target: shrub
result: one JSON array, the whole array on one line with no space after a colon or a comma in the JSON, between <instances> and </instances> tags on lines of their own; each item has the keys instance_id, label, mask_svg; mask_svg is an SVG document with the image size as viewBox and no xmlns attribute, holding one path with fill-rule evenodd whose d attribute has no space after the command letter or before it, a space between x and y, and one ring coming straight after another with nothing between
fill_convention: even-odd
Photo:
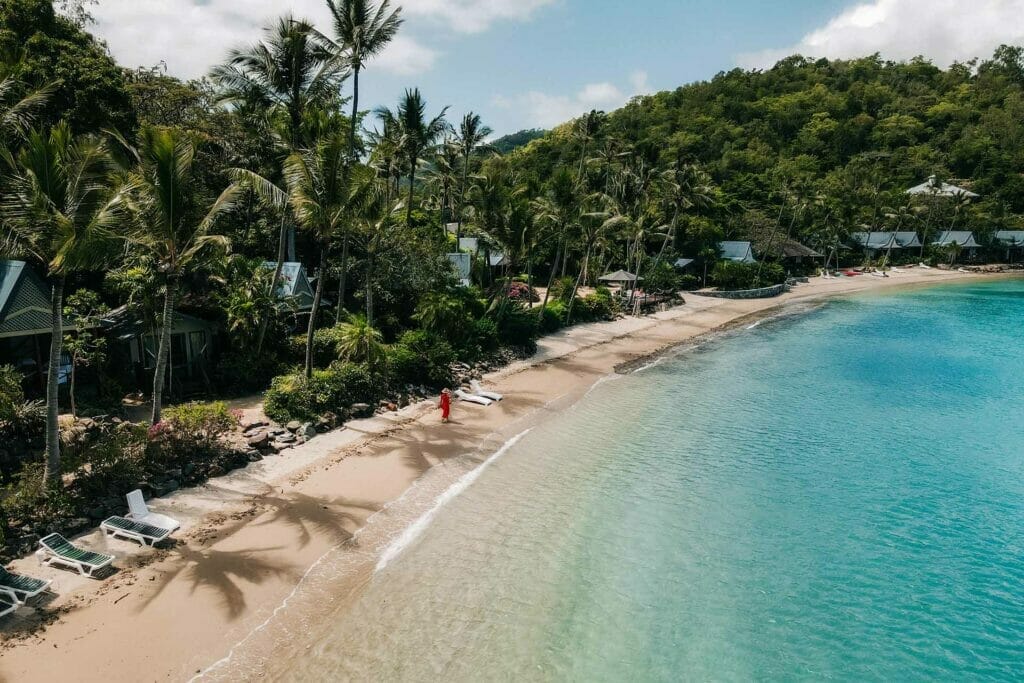
<instances>
[{"instance_id":1,"label":"shrub","mask_svg":"<svg viewBox=\"0 0 1024 683\"><path fill-rule=\"evenodd\" d=\"M222 401L206 403L194 402L166 408L163 418L176 438L192 442L206 450L212 450L222 438L238 425L238 419Z\"/></svg>"},{"instance_id":2,"label":"shrub","mask_svg":"<svg viewBox=\"0 0 1024 683\"><path fill-rule=\"evenodd\" d=\"M612 319L618 311L618 306L607 288L599 288L595 293L578 299L574 304L573 317L573 322L590 322L608 320Z\"/></svg>"},{"instance_id":3,"label":"shrub","mask_svg":"<svg viewBox=\"0 0 1024 683\"><path fill-rule=\"evenodd\" d=\"M785 281L785 271L781 265L772 263L756 264L751 264L728 261L720 261L715 265L712 275L713 282L722 290L738 290L753 289L775 285Z\"/></svg>"},{"instance_id":4,"label":"shrub","mask_svg":"<svg viewBox=\"0 0 1024 683\"><path fill-rule=\"evenodd\" d=\"M362 365L337 361L325 370L317 370L309 380L301 372L275 377L264 396L264 412L277 422L300 421L312 421L327 412L340 412L356 403L374 403L381 394L381 383Z\"/></svg>"},{"instance_id":5,"label":"shrub","mask_svg":"<svg viewBox=\"0 0 1024 683\"><path fill-rule=\"evenodd\" d=\"M507 291L507 295L509 299L522 302L531 303L539 302L540 298L534 289L530 288L526 282L513 281L508 286Z\"/></svg>"},{"instance_id":6,"label":"shrub","mask_svg":"<svg viewBox=\"0 0 1024 683\"><path fill-rule=\"evenodd\" d=\"M276 353L268 350L260 354L232 349L219 357L213 369L213 377L219 390L227 392L252 392L264 388L272 378L281 372L282 364ZM304 354L304 337L302 350Z\"/></svg>"},{"instance_id":7,"label":"shrub","mask_svg":"<svg viewBox=\"0 0 1024 683\"><path fill-rule=\"evenodd\" d=\"M504 312L498 322L498 328L501 341L507 345L528 347L533 345L538 334L537 314L519 307L511 307Z\"/></svg>"},{"instance_id":8,"label":"shrub","mask_svg":"<svg viewBox=\"0 0 1024 683\"><path fill-rule=\"evenodd\" d=\"M662 260L655 268L650 269L644 274L643 287L647 292L658 294L674 294L680 290L680 282L681 278L674 266Z\"/></svg>"},{"instance_id":9,"label":"shrub","mask_svg":"<svg viewBox=\"0 0 1024 683\"><path fill-rule=\"evenodd\" d=\"M564 324L567 307L562 301L552 301L545 306L540 320L539 331L545 334L550 334L560 329Z\"/></svg>"},{"instance_id":10,"label":"shrub","mask_svg":"<svg viewBox=\"0 0 1024 683\"><path fill-rule=\"evenodd\" d=\"M549 299L553 299L564 303L568 303L571 297L575 281L573 277L565 277L557 280L552 284Z\"/></svg>"},{"instance_id":11,"label":"shrub","mask_svg":"<svg viewBox=\"0 0 1024 683\"><path fill-rule=\"evenodd\" d=\"M424 383L433 388L448 386L452 383L451 364L457 360L457 356L451 345L442 339L423 330L415 330L404 333L398 344L415 354L418 359L419 369L415 379L409 379L410 383Z\"/></svg>"},{"instance_id":12,"label":"shrub","mask_svg":"<svg viewBox=\"0 0 1024 683\"><path fill-rule=\"evenodd\" d=\"M474 321L473 332L473 337L476 344L481 351L492 351L498 348L500 343L498 326L492 318L484 317Z\"/></svg>"},{"instance_id":13,"label":"shrub","mask_svg":"<svg viewBox=\"0 0 1024 683\"><path fill-rule=\"evenodd\" d=\"M702 282L700 277L690 274L685 274L681 276L679 283L679 289L683 291L694 291L702 287Z\"/></svg>"},{"instance_id":14,"label":"shrub","mask_svg":"<svg viewBox=\"0 0 1024 683\"><path fill-rule=\"evenodd\" d=\"M14 418L18 408L24 401L24 395L21 384L22 376L13 366L3 365L0 369L0 422L11 422Z\"/></svg>"}]
</instances>

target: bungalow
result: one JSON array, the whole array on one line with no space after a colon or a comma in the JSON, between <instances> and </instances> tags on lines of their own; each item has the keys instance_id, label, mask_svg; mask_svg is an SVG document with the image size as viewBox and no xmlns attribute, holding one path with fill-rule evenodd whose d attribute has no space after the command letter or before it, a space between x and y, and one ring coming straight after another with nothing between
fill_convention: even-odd
<instances>
[{"instance_id":1,"label":"bungalow","mask_svg":"<svg viewBox=\"0 0 1024 683\"><path fill-rule=\"evenodd\" d=\"M888 252L894 250L911 249L915 248L920 249L922 245L917 233L913 231L880 231L876 232L855 232L850 235L853 244L865 251L869 258L873 258L879 252Z\"/></svg>"},{"instance_id":2,"label":"bungalow","mask_svg":"<svg viewBox=\"0 0 1024 683\"><path fill-rule=\"evenodd\" d=\"M167 383L167 392L180 395L194 387L206 388L211 384L207 371L213 356L213 344L217 327L213 323L175 311L171 331ZM106 315L101 323L115 346L111 352L118 368L131 383L139 387L145 387L151 382L159 346L160 329L146 322L143 316L123 306Z\"/></svg>"},{"instance_id":3,"label":"bungalow","mask_svg":"<svg viewBox=\"0 0 1024 683\"><path fill-rule=\"evenodd\" d=\"M9 364L18 368L29 378L29 385L42 389L45 385L52 324L51 307L51 288L24 261L0 260L0 364ZM60 375L62 382L70 370L70 355L62 354ZM65 321L63 327L65 331L73 331L77 328L73 323Z\"/></svg>"},{"instance_id":4,"label":"bungalow","mask_svg":"<svg viewBox=\"0 0 1024 683\"><path fill-rule=\"evenodd\" d=\"M303 265L297 262L284 262L282 266L280 281L276 293L281 302L277 307L282 310L291 310L302 313L308 313L312 310L312 306L315 295L311 282ZM262 265L268 270L274 271L277 266L276 262L268 261Z\"/></svg>"},{"instance_id":5,"label":"bungalow","mask_svg":"<svg viewBox=\"0 0 1024 683\"><path fill-rule=\"evenodd\" d=\"M995 232L995 239L998 244L1006 247L1007 260L1013 262L1014 253L1024 249L1024 230L1003 230Z\"/></svg>"},{"instance_id":6,"label":"bungalow","mask_svg":"<svg viewBox=\"0 0 1024 683\"><path fill-rule=\"evenodd\" d=\"M736 262L752 264L756 262L753 252L751 242L747 241L723 241L718 244L721 259Z\"/></svg>"},{"instance_id":7,"label":"bungalow","mask_svg":"<svg viewBox=\"0 0 1024 683\"><path fill-rule=\"evenodd\" d=\"M754 252L762 258L768 257L791 263L799 263L805 259L813 259L824 258L823 254L792 239L785 238L777 240L759 243L754 242Z\"/></svg>"},{"instance_id":8,"label":"bungalow","mask_svg":"<svg viewBox=\"0 0 1024 683\"><path fill-rule=\"evenodd\" d=\"M935 246L942 248L949 248L956 244L966 253L968 260L973 259L976 250L981 246L976 240L973 232L967 231L957 231L947 230L941 232L932 243Z\"/></svg>"}]
</instances>

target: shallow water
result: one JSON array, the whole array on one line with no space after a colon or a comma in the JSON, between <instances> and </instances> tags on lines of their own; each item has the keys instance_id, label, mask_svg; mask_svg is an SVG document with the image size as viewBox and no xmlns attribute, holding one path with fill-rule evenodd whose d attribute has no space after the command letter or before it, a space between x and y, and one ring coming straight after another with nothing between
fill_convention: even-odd
<instances>
[{"instance_id":1,"label":"shallow water","mask_svg":"<svg viewBox=\"0 0 1024 683\"><path fill-rule=\"evenodd\" d=\"M290 680L511 680L640 681L776 679L905 680L1017 680L1024 666L1024 282L1007 281L841 300L805 316L764 323L599 386L571 410L529 431L420 526L421 535L405 535L351 606L293 636L291 654L302 653L273 675Z\"/></svg>"}]
</instances>

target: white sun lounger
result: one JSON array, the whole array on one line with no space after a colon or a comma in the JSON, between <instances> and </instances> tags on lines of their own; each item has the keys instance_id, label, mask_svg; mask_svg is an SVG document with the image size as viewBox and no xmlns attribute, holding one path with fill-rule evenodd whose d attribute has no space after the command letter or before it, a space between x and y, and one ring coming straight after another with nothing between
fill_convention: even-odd
<instances>
[{"instance_id":1,"label":"white sun lounger","mask_svg":"<svg viewBox=\"0 0 1024 683\"><path fill-rule=\"evenodd\" d=\"M115 516L107 519L101 525L101 529L112 537L136 541L144 545L152 546L165 539L172 533L173 529L155 526L123 517Z\"/></svg>"},{"instance_id":2,"label":"white sun lounger","mask_svg":"<svg viewBox=\"0 0 1024 683\"><path fill-rule=\"evenodd\" d=\"M470 385L475 395L483 397L493 401L499 401L503 400L503 395L499 393L484 390L477 380L471 380Z\"/></svg>"},{"instance_id":3,"label":"white sun lounger","mask_svg":"<svg viewBox=\"0 0 1024 683\"><path fill-rule=\"evenodd\" d=\"M41 548L36 554L40 562L48 566L55 565L64 566L78 571L81 575L91 577L97 571L110 565L115 560L113 556L103 554L85 550L76 546L59 534L55 533L47 536L39 541Z\"/></svg>"},{"instance_id":4,"label":"white sun lounger","mask_svg":"<svg viewBox=\"0 0 1024 683\"><path fill-rule=\"evenodd\" d=\"M41 593L48 588L51 582L47 580L42 580L9 572L4 568L0 566L0 593L10 594L16 602L23 604L29 599Z\"/></svg>"},{"instance_id":5,"label":"white sun lounger","mask_svg":"<svg viewBox=\"0 0 1024 683\"><path fill-rule=\"evenodd\" d=\"M4 592L0 592L0 617L5 616L17 610L19 604L11 593Z\"/></svg>"},{"instance_id":6,"label":"white sun lounger","mask_svg":"<svg viewBox=\"0 0 1024 683\"><path fill-rule=\"evenodd\" d=\"M493 401L482 396L472 395L460 389L459 389L454 392L456 397L463 401L484 406L492 405Z\"/></svg>"},{"instance_id":7,"label":"white sun lounger","mask_svg":"<svg viewBox=\"0 0 1024 683\"><path fill-rule=\"evenodd\" d=\"M932 267L922 262L920 264L919 262L919 267L923 269L932 269Z\"/></svg>"},{"instance_id":8,"label":"white sun lounger","mask_svg":"<svg viewBox=\"0 0 1024 683\"><path fill-rule=\"evenodd\" d=\"M127 519L137 522L168 530L172 532L180 528L180 523L172 518L158 513L151 512L148 508L141 490L134 490L126 495L129 509L129 513L126 516Z\"/></svg>"}]
</instances>

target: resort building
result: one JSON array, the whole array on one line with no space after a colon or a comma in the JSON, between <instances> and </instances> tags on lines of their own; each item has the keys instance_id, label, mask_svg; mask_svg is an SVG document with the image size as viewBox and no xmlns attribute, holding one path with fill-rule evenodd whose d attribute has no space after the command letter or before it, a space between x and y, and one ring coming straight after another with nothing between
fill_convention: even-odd
<instances>
[{"instance_id":1,"label":"resort building","mask_svg":"<svg viewBox=\"0 0 1024 683\"><path fill-rule=\"evenodd\" d=\"M1014 262L1024 248L1024 230L1002 230L995 233L994 238L997 244L1004 246L1006 249L1006 259L1010 262Z\"/></svg>"},{"instance_id":2,"label":"resort building","mask_svg":"<svg viewBox=\"0 0 1024 683\"><path fill-rule=\"evenodd\" d=\"M43 389L47 371L52 323L51 308L51 287L23 261L1 260L0 265L0 364L9 364L21 370L28 380L28 386ZM70 371L70 356L64 352L61 361L61 378ZM63 328L65 332L73 332L76 328L72 321L64 321Z\"/></svg>"},{"instance_id":3,"label":"resort building","mask_svg":"<svg viewBox=\"0 0 1024 683\"><path fill-rule=\"evenodd\" d=\"M278 305L279 310L290 310L302 313L309 313L312 309L313 300L315 295L312 283L304 266L297 262L285 262L282 266L280 281L277 290L277 297L281 301ZM273 272L276 268L276 262L268 261L263 263L263 267Z\"/></svg>"},{"instance_id":4,"label":"resort building","mask_svg":"<svg viewBox=\"0 0 1024 683\"><path fill-rule=\"evenodd\" d=\"M748 264L757 262L754 256L751 242L747 241L723 241L718 244L721 259Z\"/></svg>"},{"instance_id":5,"label":"resort building","mask_svg":"<svg viewBox=\"0 0 1024 683\"><path fill-rule=\"evenodd\" d=\"M852 243L863 250L868 258L874 258L878 253L906 249L920 249L922 245L917 233L913 231L875 231L873 232L856 232L849 235Z\"/></svg>"}]
</instances>

